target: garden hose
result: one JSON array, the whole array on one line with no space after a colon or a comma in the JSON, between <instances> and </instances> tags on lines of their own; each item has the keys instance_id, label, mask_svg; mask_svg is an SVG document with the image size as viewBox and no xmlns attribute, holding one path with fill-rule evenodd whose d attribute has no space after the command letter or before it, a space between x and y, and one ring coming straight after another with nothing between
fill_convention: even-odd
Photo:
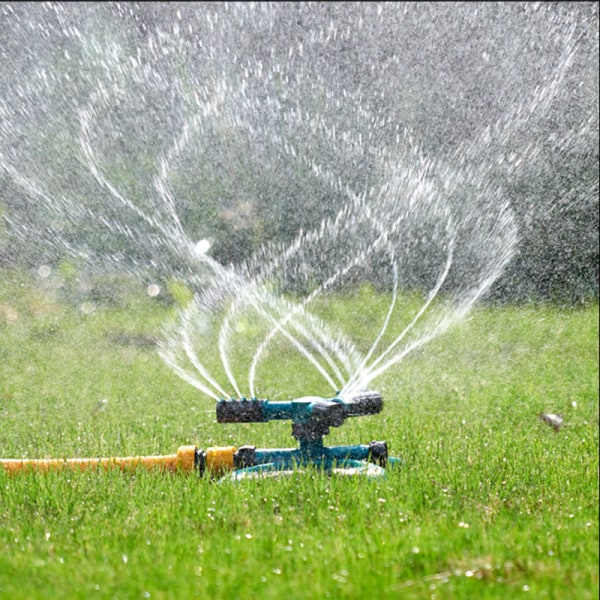
<instances>
[{"instance_id":1,"label":"garden hose","mask_svg":"<svg viewBox=\"0 0 600 600\"><path fill-rule=\"evenodd\" d=\"M6 471L11 474L36 471L41 472L60 471L68 469L74 470L113 469L119 469L123 470L141 468L165 470L171 472L190 472L199 468L198 460L199 452L195 446L180 446L176 454L157 456L143 456L104 458L78 458L56 459L0 459L0 465ZM226 463L222 459L220 465ZM204 468L204 463L202 463L202 471Z\"/></svg>"}]
</instances>

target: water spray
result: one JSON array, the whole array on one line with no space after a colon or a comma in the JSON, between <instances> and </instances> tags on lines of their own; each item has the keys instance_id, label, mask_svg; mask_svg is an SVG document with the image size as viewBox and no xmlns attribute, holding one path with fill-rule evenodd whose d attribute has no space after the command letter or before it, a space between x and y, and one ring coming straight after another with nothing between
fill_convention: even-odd
<instances>
[{"instance_id":1,"label":"water spray","mask_svg":"<svg viewBox=\"0 0 600 600\"><path fill-rule=\"evenodd\" d=\"M288 473L311 466L329 474L358 475L381 477L385 475L385 467L401 464L400 458L389 457L386 441L372 441L368 444L325 447L323 439L331 427L340 427L348 417L357 417L380 413L383 407L383 397L377 392L368 391L357 394L348 400L337 397L327 399L309 396L289 401L274 401L254 399L221 399L215 404L218 423L262 423L274 420L290 420L292 424L292 435L298 442L298 448L257 448L251 445L215 447L202 450L192 445L180 447L175 455L102 458L35 459L0 459L0 465L9 473L58 471L62 470L119 469L123 470L142 468L185 473L197 471L199 475L235 480Z\"/></svg>"}]
</instances>

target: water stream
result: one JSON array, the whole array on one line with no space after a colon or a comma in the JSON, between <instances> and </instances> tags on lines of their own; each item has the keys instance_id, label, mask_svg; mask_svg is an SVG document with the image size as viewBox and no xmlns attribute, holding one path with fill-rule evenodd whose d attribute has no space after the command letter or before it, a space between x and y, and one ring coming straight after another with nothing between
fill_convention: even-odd
<instances>
[{"instance_id":1,"label":"water stream","mask_svg":"<svg viewBox=\"0 0 600 600\"><path fill-rule=\"evenodd\" d=\"M591 3L544 4L534 3L215 3L4 3L0 9L0 205L14 256L31 266L73 261L77 266L134 274L145 281L181 281L194 297L166 327L159 352L169 368L209 397L293 396L298 390L262 386L260 369L276 357L294 356L319 384L302 392L347 396L376 385L379 378L463 316L488 292L517 253L520 236L514 197L515 182L535 180L557 161L568 169L572 156L597 146L597 75L588 59L598 39L592 32L598 9ZM320 309L326 299L355 291L367 283L380 289L390 301L370 339L355 339L346 320L327 320ZM406 305L407 294L420 300Z\"/></svg>"}]
</instances>

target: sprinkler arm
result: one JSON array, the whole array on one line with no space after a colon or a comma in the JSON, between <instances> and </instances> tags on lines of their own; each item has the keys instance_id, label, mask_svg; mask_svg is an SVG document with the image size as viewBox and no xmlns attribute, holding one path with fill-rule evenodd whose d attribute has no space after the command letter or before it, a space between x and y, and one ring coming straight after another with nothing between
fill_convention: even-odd
<instances>
[{"instance_id":1,"label":"sprinkler arm","mask_svg":"<svg viewBox=\"0 0 600 600\"><path fill-rule=\"evenodd\" d=\"M267 422L273 420L292 420L292 436L301 441L314 441L329 433L329 426L340 427L347 417L361 416L380 412L383 407L383 401L380 393L368 391L358 394L347 400L337 397L330 399L310 396L290 401L274 401L253 399L249 400L244 398L240 399L221 400L217 402L216 411L218 423L254 423Z\"/></svg>"},{"instance_id":2,"label":"sprinkler arm","mask_svg":"<svg viewBox=\"0 0 600 600\"><path fill-rule=\"evenodd\" d=\"M321 435L328 433L328 427L333 426L337 427L343 424L346 418L379 413L383 407L383 401L381 395L376 392L363 392L347 400L337 397L330 399L310 396L290 401L274 401L253 399L249 400L244 398L240 399L221 400L217 402L216 411L218 423L254 423L267 422L273 420L291 420L293 424L293 437L302 438L302 432L309 432L313 430Z\"/></svg>"}]
</instances>

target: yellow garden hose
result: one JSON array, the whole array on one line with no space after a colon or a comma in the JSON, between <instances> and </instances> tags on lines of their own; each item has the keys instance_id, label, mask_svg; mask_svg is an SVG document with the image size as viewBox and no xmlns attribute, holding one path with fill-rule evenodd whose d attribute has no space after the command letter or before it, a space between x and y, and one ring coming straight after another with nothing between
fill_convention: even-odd
<instances>
[{"instance_id":1,"label":"yellow garden hose","mask_svg":"<svg viewBox=\"0 0 600 600\"><path fill-rule=\"evenodd\" d=\"M10 474L35 471L40 472L59 471L67 469L76 470L102 469L106 470L117 468L122 470L139 468L158 469L173 472L192 472L196 465L196 446L181 446L175 454L159 456L141 456L106 458L78 458L56 459L0 459L0 465Z\"/></svg>"}]
</instances>

